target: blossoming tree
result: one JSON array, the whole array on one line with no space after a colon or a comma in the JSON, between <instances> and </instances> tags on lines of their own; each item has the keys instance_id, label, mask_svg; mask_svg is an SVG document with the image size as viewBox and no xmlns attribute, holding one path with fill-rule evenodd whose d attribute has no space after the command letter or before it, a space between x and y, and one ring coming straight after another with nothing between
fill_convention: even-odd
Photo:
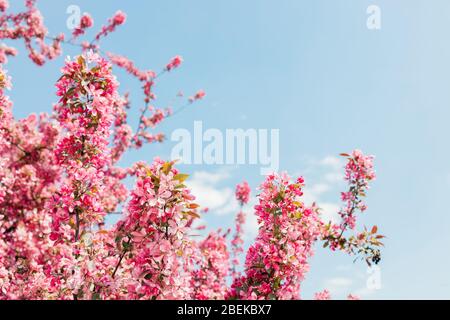
<instances>
[{"instance_id":1,"label":"blossoming tree","mask_svg":"<svg viewBox=\"0 0 450 320\"><path fill-rule=\"evenodd\" d=\"M322 220L318 205L309 206L302 201L304 178L293 180L286 174L270 174L261 185L255 210L259 224L259 231L255 241L247 251L243 270L239 270L240 255L244 252L242 236L245 214L242 207L250 200L250 186L245 182L236 187L236 198L241 205L234 232L217 230L200 239L191 236L201 212L185 182L188 176L179 172L173 162L156 159L151 163L139 162L128 168L121 168L116 164L130 148L140 149L144 143L163 142L164 134L154 132L158 125L173 114L172 110L153 107L155 80L181 66L182 58L176 55L159 73L140 69L128 58L100 49L101 41L126 21L126 15L119 11L102 27L91 42L79 40L94 23L87 13L81 17L79 25L68 38L62 34L50 37L34 0L25 0L26 11L11 14L8 1L0 0L0 38L24 42L29 58L39 66L61 55L64 44L80 46L80 56L66 62L56 83L58 101L52 114L31 115L19 121L12 116L12 103L4 91L11 88L11 80L4 68L9 58L17 54L16 47L0 46L0 299L299 299L302 282L309 268L308 262L316 243L321 242L333 251L339 250L365 258L368 264L380 262L381 235L377 235L377 227L359 232L354 232L357 215L366 209L363 199L371 181L375 178L372 157L357 151L343 155L347 160L344 174L350 188L342 194L343 206L340 212L341 222L337 224ZM127 119L130 108L128 95L121 95L112 66L122 68L141 82L145 98L138 125L133 131ZM106 217L122 209L122 219L112 227L105 225ZM204 97L205 93L201 90L185 100L187 106ZM135 181L135 187L129 191L123 181L131 176ZM325 291L316 294L317 299L329 299L329 293Z\"/></svg>"}]
</instances>

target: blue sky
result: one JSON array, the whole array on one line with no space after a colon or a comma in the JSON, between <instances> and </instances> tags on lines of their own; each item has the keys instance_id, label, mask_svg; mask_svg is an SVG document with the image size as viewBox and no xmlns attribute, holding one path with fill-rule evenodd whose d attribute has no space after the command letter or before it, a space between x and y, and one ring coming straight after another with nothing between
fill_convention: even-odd
<instances>
[{"instance_id":1,"label":"blue sky","mask_svg":"<svg viewBox=\"0 0 450 320\"><path fill-rule=\"evenodd\" d=\"M381 290L366 289L366 265L342 254L333 254L318 247L303 289L303 298L311 298L314 292L329 287L337 299L351 292L358 293L365 299L432 298L450 298L450 253L450 220L447 200L450 187L450 152L447 147L449 110L450 44L448 40L450 4L447 0L424 1L414 0L344 0L340 1L266 0L188 1L174 0L135 2L96 0L40 0L40 5L51 33L66 31L67 7L74 4L91 13L95 20L94 31L119 8L128 14L128 23L103 42L103 49L126 55L134 60L138 66L159 70L176 54L182 55L185 61L182 68L162 78L157 85L158 106L165 106L180 89L189 94L201 88L208 92L205 100L164 123L160 128L167 134L178 128L192 129L194 120L202 120L205 128L280 129L280 169L306 178L308 200L317 200L331 211L339 205L339 191L346 185L335 179L341 165L336 157L339 153L357 148L376 156L377 179L369 193L369 210L360 220L360 224L378 225L381 233L387 236L381 264ZM232 225L234 217L231 196L235 184L246 178L254 190L262 180L258 166L243 165L234 167L187 165L181 168L192 175L191 184L196 191L204 191L210 196L201 200L216 209L205 218L212 227L227 227ZM54 83L58 78L63 58L50 62L44 69L33 66L22 49L19 57L11 59L7 67L15 85L10 94L15 104L14 114L22 118L31 112L49 111L56 100ZM153 145L127 155L122 164L127 165L141 159L150 160L157 155L167 158L174 143L169 141L162 145ZM122 92L131 90L134 114L131 118L135 124L141 101L139 83L117 70ZM381 30L368 30L366 8L374 4L381 8ZM254 226L250 220L246 238L251 239ZM65 48L65 54L76 55L72 48Z\"/></svg>"}]
</instances>

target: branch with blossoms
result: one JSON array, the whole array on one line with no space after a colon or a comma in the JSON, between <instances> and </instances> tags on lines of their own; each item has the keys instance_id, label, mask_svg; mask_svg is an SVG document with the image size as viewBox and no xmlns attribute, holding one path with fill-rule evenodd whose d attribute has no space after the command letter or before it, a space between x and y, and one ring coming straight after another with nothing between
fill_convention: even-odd
<instances>
[{"instance_id":1,"label":"branch with blossoms","mask_svg":"<svg viewBox=\"0 0 450 320\"><path fill-rule=\"evenodd\" d=\"M358 256L364 259L370 265L373 263L378 264L381 258L379 247L383 246L381 240L385 236L378 234L377 226L372 227L369 232L366 228L361 232L347 237L343 236L346 231L355 229L356 221L356 216L358 212L362 213L368 208L363 200L369 187L369 183L375 179L375 173L373 169L373 156L366 156L359 150L354 150L351 155L345 153L341 155L347 158L347 163L345 167L345 179L349 185L349 191L341 193L341 198L345 205L339 212L341 219L340 225L330 223L324 226L323 238L325 247L329 246L333 250L339 249Z\"/></svg>"},{"instance_id":2,"label":"branch with blossoms","mask_svg":"<svg viewBox=\"0 0 450 320\"><path fill-rule=\"evenodd\" d=\"M320 209L316 206L306 207L300 198L303 194L304 182L303 178L298 178L294 184L287 175L270 175L260 187L259 203L255 208L260 226L256 241L248 250L245 265L245 275L235 278L228 296L229 299L295 299L300 297L300 284L309 269L308 259L312 256L314 243L318 241L324 241L324 247L330 246L332 250L340 249L352 255L360 255L364 257L369 265L380 261L380 251L377 247L382 246L380 240L384 237L377 234L377 227L373 227L370 231L366 229L355 236L344 237L344 231L355 228L356 214L358 210L365 211L367 207L361 199L369 188L369 182L376 178L373 169L373 157L364 155L360 150L354 150L352 155L344 154L348 161L345 168L345 179L350 183L349 192L341 193L346 205L339 213L343 221L338 225L324 223L320 217ZM237 191L238 198L245 198L247 193L242 190L246 188L238 184ZM329 299L329 292L325 291L316 295L316 299L325 300ZM356 299L351 294L348 299Z\"/></svg>"},{"instance_id":3,"label":"branch with blossoms","mask_svg":"<svg viewBox=\"0 0 450 320\"><path fill-rule=\"evenodd\" d=\"M59 193L53 197L49 205L53 208L53 223L54 231L51 236L51 240L58 240L64 232L68 238L73 238L66 233L71 230L60 230L60 225L72 219L71 223L74 227L74 240L78 241L82 228L96 222L100 222L105 214L101 205L104 170L111 160L106 153L109 142L109 129L112 124L112 107L119 98L117 91L118 84L112 74L108 64L96 54L89 54L86 58L80 55L76 61L68 62L63 70L63 74L57 84L58 91L57 95L62 97L55 107L58 120L67 135L62 138L55 152L57 163L65 170L66 178Z\"/></svg>"},{"instance_id":4,"label":"branch with blossoms","mask_svg":"<svg viewBox=\"0 0 450 320\"><path fill-rule=\"evenodd\" d=\"M100 41L109 35L126 22L127 16L121 11L117 11L100 30L91 41L76 42L81 36L85 35L87 29L91 28L95 22L89 14L83 14L77 27L75 27L70 40L65 40L66 36L62 33L55 37L49 36L48 31L44 24L43 18L36 6L36 0L25 0L27 11L15 14L5 14L10 5L7 0L1 0L0 12L4 13L0 17L0 39L24 39L31 60L41 67L46 61L54 59L62 54L62 45L78 46L83 54L90 50L101 53L113 64L124 69L130 74L141 82L144 95L144 106L139 117L139 122L135 134L130 134L131 129L127 123L126 117L122 117L121 124L115 127L115 139L128 147L140 148L145 143L163 142L165 138L164 133L150 133L148 129L153 129L165 119L184 110L189 105L204 98L205 92L200 90L187 100L185 104L181 106L174 112L171 107L159 108L150 105L151 101L157 99L152 90L156 80L160 76L177 68L181 65L183 60L180 56L175 56L158 74L150 70L140 70L129 58L109 52L102 52ZM0 48L0 63L7 63L7 56L17 56L17 49L3 45ZM33 47L33 41L37 44L39 51ZM52 44L46 44L45 40L50 40ZM146 112L151 112L150 116L146 116Z\"/></svg>"},{"instance_id":5,"label":"branch with blossoms","mask_svg":"<svg viewBox=\"0 0 450 320\"><path fill-rule=\"evenodd\" d=\"M195 263L197 266L191 274L191 279L190 283L192 290L192 299L199 300L223 300L228 290L227 279L230 269L230 256L227 245L226 238L229 234L229 230L224 233L220 230L210 232L206 238L198 243L196 259Z\"/></svg>"},{"instance_id":6,"label":"branch with blossoms","mask_svg":"<svg viewBox=\"0 0 450 320\"><path fill-rule=\"evenodd\" d=\"M300 284L309 268L308 261L313 251L313 245L320 235L320 222L318 213L305 206L299 199L303 195L304 179L299 177L295 182L290 182L290 177L285 174L279 175L268 175L265 182L260 187L259 203L255 208L260 225L258 234L254 244L248 249L245 265L245 274L234 280L228 298L233 299L298 299L300 294Z\"/></svg>"},{"instance_id":7,"label":"branch with blossoms","mask_svg":"<svg viewBox=\"0 0 450 320\"><path fill-rule=\"evenodd\" d=\"M47 44L45 41L48 31L43 22L43 18L40 12L36 7L34 0L25 0L26 11L16 14L6 14L9 4L8 0L1 0L0 5L0 39L9 39L14 40L19 39L23 39L29 58L35 63L40 66L44 65L46 61L54 59L61 54L61 44L64 39L63 33L53 39L51 44ZM0 52L0 62L3 63L7 61L6 56L15 56L18 52L14 48L3 46Z\"/></svg>"},{"instance_id":8,"label":"branch with blossoms","mask_svg":"<svg viewBox=\"0 0 450 320\"><path fill-rule=\"evenodd\" d=\"M245 214L243 211L243 206L249 202L250 198L251 189L246 181L236 186L235 196L237 201L239 202L240 208L235 220L235 233L231 242L232 250L232 269L231 271L232 279L236 279L239 275L237 269L239 265L239 255L244 252L243 248L244 240L242 239L243 233L243 227L245 223Z\"/></svg>"},{"instance_id":9,"label":"branch with blossoms","mask_svg":"<svg viewBox=\"0 0 450 320\"><path fill-rule=\"evenodd\" d=\"M156 80L164 74L178 68L182 62L182 57L178 56L173 57L163 70L157 74L154 71L148 70L143 71L137 68L132 61L125 57L108 52L107 56L113 64L125 70L131 75L138 79L141 83L144 94L144 106L140 111L139 121L136 132L131 139L132 145L136 148L141 148L144 142L150 143L159 142L163 142L165 138L164 134L160 133L154 134L148 132L148 129L155 129L161 122L167 118L175 115L182 111L189 105L204 98L206 94L203 90L199 90L194 96L189 98L187 103L180 107L174 112L170 106L164 109L159 109L150 104L156 97L152 90ZM177 96L181 97L183 96L180 92ZM147 112L151 112L149 116L146 115Z\"/></svg>"},{"instance_id":10,"label":"branch with blossoms","mask_svg":"<svg viewBox=\"0 0 450 320\"><path fill-rule=\"evenodd\" d=\"M192 270L192 264L188 263L193 248L187 237L188 226L192 218L198 217L196 210L199 206L192 202L194 198L183 184L187 176L179 173L173 166L173 162L164 162L157 159L150 167L141 162L137 164L137 180L136 187L132 192L126 215L115 227L115 241L120 254L111 277L121 276L123 280L127 282L127 299L185 299L189 297L189 283ZM130 272L132 279L127 279Z\"/></svg>"}]
</instances>

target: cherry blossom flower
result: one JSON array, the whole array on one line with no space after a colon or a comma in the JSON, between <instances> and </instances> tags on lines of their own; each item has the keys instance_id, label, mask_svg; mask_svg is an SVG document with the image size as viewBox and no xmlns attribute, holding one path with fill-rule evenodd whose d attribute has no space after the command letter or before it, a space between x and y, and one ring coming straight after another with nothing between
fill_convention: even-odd
<instances>
[{"instance_id":1,"label":"cherry blossom flower","mask_svg":"<svg viewBox=\"0 0 450 320\"><path fill-rule=\"evenodd\" d=\"M350 154L341 154L348 159L345 168L345 179L349 185L349 190L341 193L341 198L344 203L344 207L339 212L342 221L338 225L330 223L324 225L323 234L323 238L325 242L324 246L329 246L333 250L339 249L347 252L351 254L360 254L366 261L369 265L380 261L380 250L377 248L383 245L380 240L385 237L376 233L378 229L375 225L370 231L366 229L362 232L346 237L345 236L346 231L356 229L357 213L366 211L367 207L363 200L370 187L369 183L375 179L376 177L373 167L373 161L374 157L365 155L359 150L355 150Z\"/></svg>"},{"instance_id":2,"label":"cherry blossom flower","mask_svg":"<svg viewBox=\"0 0 450 320\"><path fill-rule=\"evenodd\" d=\"M61 34L54 38L51 44L47 44L45 41L48 32L43 22L43 18L40 12L35 6L35 1L26 1L26 10L23 12L15 14L8 14L4 13L8 7L8 1L2 1L0 4L0 12L3 12L0 16L0 24L2 27L0 34L0 39L9 39L13 40L18 39L23 39L29 58L35 63L40 66L44 64L47 59L51 60L57 57L61 54L61 44L65 37ZM9 49L8 53L3 50L3 61L5 55L15 55L16 53L15 49Z\"/></svg>"},{"instance_id":3,"label":"cherry blossom flower","mask_svg":"<svg viewBox=\"0 0 450 320\"><path fill-rule=\"evenodd\" d=\"M166 70L168 71L172 71L171 70L179 67L183 61L182 57L178 55L171 59L171 60L166 66Z\"/></svg>"},{"instance_id":4,"label":"cherry blossom flower","mask_svg":"<svg viewBox=\"0 0 450 320\"><path fill-rule=\"evenodd\" d=\"M201 258L196 262L198 266L192 273L191 284L193 291L192 298L198 300L223 300L228 289L226 278L229 273L230 266L229 255L226 240L227 233L221 234L219 229L219 232L212 232L203 240L198 245L198 250L201 252L197 255Z\"/></svg>"},{"instance_id":5,"label":"cherry blossom flower","mask_svg":"<svg viewBox=\"0 0 450 320\"><path fill-rule=\"evenodd\" d=\"M5 11L9 8L9 4L8 0L0 0L0 11L3 12Z\"/></svg>"},{"instance_id":6,"label":"cherry blossom flower","mask_svg":"<svg viewBox=\"0 0 450 320\"><path fill-rule=\"evenodd\" d=\"M241 184L239 184L236 186L236 190L235 195L236 193L236 198L239 202L241 205L241 206L246 204L249 202L251 189L246 181L245 181Z\"/></svg>"},{"instance_id":7,"label":"cherry blossom flower","mask_svg":"<svg viewBox=\"0 0 450 320\"><path fill-rule=\"evenodd\" d=\"M81 17L79 26L75 28L72 34L73 38L72 37L73 40L77 38L81 35L85 34L85 30L93 26L93 22L94 24L92 17L88 14L83 14L83 16Z\"/></svg>"},{"instance_id":8,"label":"cherry blossom flower","mask_svg":"<svg viewBox=\"0 0 450 320\"><path fill-rule=\"evenodd\" d=\"M237 272L237 268L239 264L239 254L243 253L243 246L244 242L242 238L243 234L243 226L245 222L245 214L243 211L243 206L249 202L251 189L245 180L243 183L237 185L235 195L240 204L240 210L237 215L235 221L235 233L233 237L231 242L232 248L232 278L234 279L238 277L239 273Z\"/></svg>"},{"instance_id":9,"label":"cherry blossom flower","mask_svg":"<svg viewBox=\"0 0 450 320\"><path fill-rule=\"evenodd\" d=\"M203 90L199 90L194 96L189 98L189 102L192 103L198 100L199 100L203 99L206 95L205 91Z\"/></svg>"},{"instance_id":10,"label":"cherry blossom flower","mask_svg":"<svg viewBox=\"0 0 450 320\"><path fill-rule=\"evenodd\" d=\"M102 27L95 37L95 40L98 41L103 37L105 37L109 34L115 31L117 27L125 23L126 21L126 14L121 11L117 11L114 15L113 17L108 20L108 24L103 26Z\"/></svg>"},{"instance_id":11,"label":"cherry blossom flower","mask_svg":"<svg viewBox=\"0 0 450 320\"><path fill-rule=\"evenodd\" d=\"M325 290L321 292L315 294L315 300L331 300L331 296L329 291L327 290Z\"/></svg>"},{"instance_id":12,"label":"cherry blossom flower","mask_svg":"<svg viewBox=\"0 0 450 320\"><path fill-rule=\"evenodd\" d=\"M55 152L58 163L66 170L67 178L58 195L54 196L51 204L53 212L53 227L52 240L60 231L60 225L72 221L74 225L74 235L76 242L79 238L81 229L88 226L94 222L101 222L105 214L101 205L101 194L103 189L104 167L110 162L108 144L113 111L112 106L116 104L118 99L117 88L118 84L115 78L111 73L110 65L96 54L81 55L74 61L67 61L63 71L63 75L57 84L58 94L61 98L59 103L55 107L60 124L68 134L61 140Z\"/></svg>"},{"instance_id":13,"label":"cherry blossom flower","mask_svg":"<svg viewBox=\"0 0 450 320\"><path fill-rule=\"evenodd\" d=\"M300 290L300 284L309 268L308 259L313 253L312 249L314 242L320 237L320 222L317 212L305 207L299 198L303 194L302 189L304 185L303 178L298 178L295 182L291 182L289 177L285 174L277 175L273 174L268 176L260 188L259 203L255 208L260 226L258 235L255 242L248 250L245 265L245 275L234 280L230 293L230 298L247 299L294 299L299 298Z\"/></svg>"}]
</instances>

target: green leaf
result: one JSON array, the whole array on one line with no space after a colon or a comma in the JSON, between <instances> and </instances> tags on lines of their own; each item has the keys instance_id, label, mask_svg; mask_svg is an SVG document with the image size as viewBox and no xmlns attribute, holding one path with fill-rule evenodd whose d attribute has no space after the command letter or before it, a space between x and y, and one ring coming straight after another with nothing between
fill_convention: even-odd
<instances>
[{"instance_id":1,"label":"green leaf","mask_svg":"<svg viewBox=\"0 0 450 320\"><path fill-rule=\"evenodd\" d=\"M178 180L181 184L182 183L189 178L189 175L187 174L178 174L174 176L174 180Z\"/></svg>"},{"instance_id":2,"label":"green leaf","mask_svg":"<svg viewBox=\"0 0 450 320\"><path fill-rule=\"evenodd\" d=\"M124 241L122 241L122 246L125 251L129 251L130 250L132 246L131 243Z\"/></svg>"},{"instance_id":3,"label":"green leaf","mask_svg":"<svg viewBox=\"0 0 450 320\"><path fill-rule=\"evenodd\" d=\"M101 300L100 294L96 292L92 294L92 300Z\"/></svg>"},{"instance_id":4,"label":"green leaf","mask_svg":"<svg viewBox=\"0 0 450 320\"><path fill-rule=\"evenodd\" d=\"M80 55L77 60L78 64L80 64L82 67L84 69L86 65L86 62L82 55Z\"/></svg>"},{"instance_id":5,"label":"green leaf","mask_svg":"<svg viewBox=\"0 0 450 320\"><path fill-rule=\"evenodd\" d=\"M162 169L163 173L167 175L171 170L173 165L173 162L166 162L162 167Z\"/></svg>"},{"instance_id":6,"label":"green leaf","mask_svg":"<svg viewBox=\"0 0 450 320\"><path fill-rule=\"evenodd\" d=\"M194 218L198 218L196 219L200 218L200 215L197 213L193 211L187 211L189 212L184 212L184 214L188 215Z\"/></svg>"}]
</instances>

